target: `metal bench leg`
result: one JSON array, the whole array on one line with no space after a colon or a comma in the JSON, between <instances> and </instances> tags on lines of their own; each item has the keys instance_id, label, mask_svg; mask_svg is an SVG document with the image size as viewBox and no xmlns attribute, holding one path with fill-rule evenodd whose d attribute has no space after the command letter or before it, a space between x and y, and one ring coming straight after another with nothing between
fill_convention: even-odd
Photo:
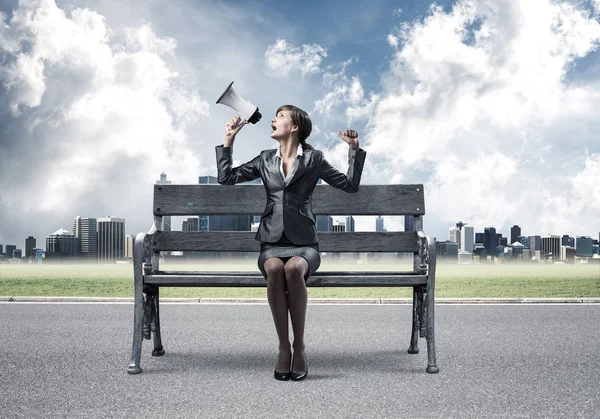
<instances>
[{"instance_id":1,"label":"metal bench leg","mask_svg":"<svg viewBox=\"0 0 600 419\"><path fill-rule=\"evenodd\" d=\"M412 327L411 340L410 345L407 352L410 354L418 354L419 352L418 344L419 332L419 312L418 314L419 306L419 301L416 287L413 287L413 310Z\"/></svg>"},{"instance_id":2,"label":"metal bench leg","mask_svg":"<svg viewBox=\"0 0 600 419\"><path fill-rule=\"evenodd\" d=\"M427 293L426 299L427 309L427 330L426 335L428 355L428 365L426 371L429 373L438 373L439 371L436 361L435 344L435 336L434 313L434 305L433 294Z\"/></svg>"},{"instance_id":3,"label":"metal bench leg","mask_svg":"<svg viewBox=\"0 0 600 419\"><path fill-rule=\"evenodd\" d=\"M143 289L143 284L142 263L144 251L143 244L146 234L140 233L136 238L134 245L134 319L133 340L131 360L126 371L130 374L138 374L142 372L140 365L143 337L144 302Z\"/></svg>"},{"instance_id":4,"label":"metal bench leg","mask_svg":"<svg viewBox=\"0 0 600 419\"><path fill-rule=\"evenodd\" d=\"M154 332L154 349L151 356L163 356L165 353L164 349L162 345L160 330L159 302L159 287L155 287L155 294L154 303L155 307Z\"/></svg>"},{"instance_id":5,"label":"metal bench leg","mask_svg":"<svg viewBox=\"0 0 600 419\"><path fill-rule=\"evenodd\" d=\"M133 342L131 360L127 370L128 374L138 374L142 372L140 365L142 347L143 337L142 331L143 327L144 309L144 299L140 283L139 288L138 285L136 280L134 306L134 319Z\"/></svg>"},{"instance_id":6,"label":"metal bench leg","mask_svg":"<svg viewBox=\"0 0 600 419\"><path fill-rule=\"evenodd\" d=\"M426 334L428 354L428 365L426 371L432 374L440 372L436 362L435 341L434 305L434 295L436 266L436 256L435 239L428 237L429 257L429 268L428 273L429 277L427 285L427 289L425 303L427 308L426 315Z\"/></svg>"}]
</instances>

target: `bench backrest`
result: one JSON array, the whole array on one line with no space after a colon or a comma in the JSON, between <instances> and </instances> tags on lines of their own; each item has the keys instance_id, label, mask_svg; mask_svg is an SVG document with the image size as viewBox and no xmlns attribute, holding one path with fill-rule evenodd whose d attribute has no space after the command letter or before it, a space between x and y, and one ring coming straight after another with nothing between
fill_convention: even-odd
<instances>
[{"instance_id":1,"label":"bench backrest","mask_svg":"<svg viewBox=\"0 0 600 419\"><path fill-rule=\"evenodd\" d=\"M415 252L419 249L416 231L422 230L422 217L425 213L423 184L413 185L361 185L357 193L347 193L328 185L316 185L312 198L312 210L315 215L401 215L414 218L414 232L319 232L319 251L354 252ZM212 185L155 185L153 209L156 227L161 226L162 216L237 215L261 215L264 209L266 201L265 185L249 184L227 185ZM163 251L191 251L200 249L210 251L260 251L260 243L254 239L256 232L190 232L174 231L170 232L158 231L153 237L153 249Z\"/></svg>"}]
</instances>

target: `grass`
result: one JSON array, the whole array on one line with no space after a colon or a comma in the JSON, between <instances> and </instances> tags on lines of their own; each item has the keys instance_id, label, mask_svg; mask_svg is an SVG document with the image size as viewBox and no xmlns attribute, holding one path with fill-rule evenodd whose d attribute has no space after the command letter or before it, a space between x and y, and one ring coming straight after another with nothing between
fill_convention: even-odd
<instances>
[{"instance_id":1,"label":"grass","mask_svg":"<svg viewBox=\"0 0 600 419\"><path fill-rule=\"evenodd\" d=\"M520 298L569 298L600 297L600 264L565 265L561 264L481 265L455 265L437 263L436 297L445 298L477 297ZM54 265L0 264L0 296L86 296L109 297L133 297L133 269L131 264L99 265ZM409 298L412 292L410 288L309 288L309 298ZM266 297L266 288L162 288L161 295L165 297ZM245 262L211 262L204 265L161 265L162 270L246 270L258 272L256 260ZM365 265L358 265L351 263L339 264L325 259L318 271L339 270L411 270L406 261L394 264L388 262Z\"/></svg>"}]
</instances>

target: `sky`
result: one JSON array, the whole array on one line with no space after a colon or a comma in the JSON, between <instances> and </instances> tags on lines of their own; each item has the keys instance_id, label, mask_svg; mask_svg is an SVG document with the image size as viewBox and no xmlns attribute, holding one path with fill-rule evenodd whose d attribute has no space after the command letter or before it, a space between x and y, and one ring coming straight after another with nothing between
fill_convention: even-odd
<instances>
[{"instance_id":1,"label":"sky","mask_svg":"<svg viewBox=\"0 0 600 419\"><path fill-rule=\"evenodd\" d=\"M214 102L232 80L238 92L259 107L264 117L258 124L244 127L234 144L234 166L247 162L264 149L275 148L268 122L279 105L291 103L309 112L314 126L308 142L322 151L333 166L346 173L348 146L337 135L337 130L357 129L361 146L367 153L361 184L424 183L425 201L424 232L446 241L449 227L461 220L479 231L491 225L507 237L513 224L521 225L523 235L565 234L598 237L600 229L600 113L600 0L576 1L521 0L458 0L453 2L358 0L317 2L150 0L124 2L117 0L0 0L0 244L14 244L23 249L26 236L36 236L37 247L44 248L46 237L60 228L71 230L75 216L100 218L110 215L126 219L126 235L148 231L152 223L152 186L164 171L173 183L194 184L201 175L216 175L215 146L223 143L223 127L236 112ZM375 230L375 217L356 217L356 231ZM403 231L403 217L384 217L387 231ZM180 216L173 223L180 230Z\"/></svg>"}]
</instances>

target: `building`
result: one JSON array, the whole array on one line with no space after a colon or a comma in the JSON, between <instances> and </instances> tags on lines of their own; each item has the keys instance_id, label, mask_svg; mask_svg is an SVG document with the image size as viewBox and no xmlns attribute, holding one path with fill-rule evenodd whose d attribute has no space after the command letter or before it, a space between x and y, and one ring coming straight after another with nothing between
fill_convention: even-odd
<instances>
[{"instance_id":1,"label":"building","mask_svg":"<svg viewBox=\"0 0 600 419\"><path fill-rule=\"evenodd\" d=\"M510 243L514 243L518 241L519 236L521 236L521 228L517 225L513 225L510 230Z\"/></svg>"},{"instance_id":2,"label":"building","mask_svg":"<svg viewBox=\"0 0 600 419\"><path fill-rule=\"evenodd\" d=\"M125 219L109 216L107 217L97 219L98 235L98 263L113 263L124 258L125 236Z\"/></svg>"},{"instance_id":3,"label":"building","mask_svg":"<svg viewBox=\"0 0 600 419\"><path fill-rule=\"evenodd\" d=\"M79 239L79 246L78 253L79 257L87 261L94 262L98 262L98 240L97 219L78 216L76 215L73 226L73 235Z\"/></svg>"},{"instance_id":4,"label":"building","mask_svg":"<svg viewBox=\"0 0 600 419\"><path fill-rule=\"evenodd\" d=\"M333 228L333 232L345 232L345 225L342 221L338 220L337 219L334 223Z\"/></svg>"},{"instance_id":5,"label":"building","mask_svg":"<svg viewBox=\"0 0 600 419\"><path fill-rule=\"evenodd\" d=\"M550 257L554 261L560 260L561 253L560 246L561 236L555 235L549 235L541 238L541 258L546 261L550 261Z\"/></svg>"},{"instance_id":6,"label":"building","mask_svg":"<svg viewBox=\"0 0 600 419\"><path fill-rule=\"evenodd\" d=\"M458 243L453 242L449 241L443 242L436 242L436 248L437 260L458 263L459 251L458 247Z\"/></svg>"},{"instance_id":7,"label":"building","mask_svg":"<svg viewBox=\"0 0 600 419\"><path fill-rule=\"evenodd\" d=\"M199 231L199 218L188 218L187 220L182 222L182 230L180 231L189 232L194 232Z\"/></svg>"},{"instance_id":8,"label":"building","mask_svg":"<svg viewBox=\"0 0 600 419\"><path fill-rule=\"evenodd\" d=\"M331 216L321 215L317 215L316 217L316 221L317 231L320 232L329 232L333 231L333 219Z\"/></svg>"},{"instance_id":9,"label":"building","mask_svg":"<svg viewBox=\"0 0 600 419\"><path fill-rule=\"evenodd\" d=\"M25 249L26 249L25 254L26 258L32 258L36 256L34 255L33 250L36 246L36 240L33 236L29 236L25 241L26 244Z\"/></svg>"},{"instance_id":10,"label":"building","mask_svg":"<svg viewBox=\"0 0 600 419\"><path fill-rule=\"evenodd\" d=\"M577 257L582 257L591 258L593 255L593 242L592 237L582 236L576 238L575 248Z\"/></svg>"},{"instance_id":11,"label":"building","mask_svg":"<svg viewBox=\"0 0 600 419\"><path fill-rule=\"evenodd\" d=\"M485 236L485 234L480 232L479 233L475 233L475 243L484 244Z\"/></svg>"},{"instance_id":12,"label":"building","mask_svg":"<svg viewBox=\"0 0 600 419\"><path fill-rule=\"evenodd\" d=\"M464 226L461 232L461 242L463 251L468 253L472 253L474 248L474 228L470 226Z\"/></svg>"},{"instance_id":13,"label":"building","mask_svg":"<svg viewBox=\"0 0 600 419\"><path fill-rule=\"evenodd\" d=\"M487 253L487 255L492 256L497 256L497 247L498 241L495 227L488 227L484 229L484 241L483 243Z\"/></svg>"},{"instance_id":14,"label":"building","mask_svg":"<svg viewBox=\"0 0 600 419\"><path fill-rule=\"evenodd\" d=\"M46 240L46 246L45 259L49 261L61 261L74 259L78 254L79 243L77 238L69 231L61 228L47 237Z\"/></svg>"},{"instance_id":15,"label":"building","mask_svg":"<svg viewBox=\"0 0 600 419\"><path fill-rule=\"evenodd\" d=\"M524 247L528 249L529 247L529 237L525 236L519 236L518 239L519 242L524 245Z\"/></svg>"},{"instance_id":16,"label":"building","mask_svg":"<svg viewBox=\"0 0 600 419\"><path fill-rule=\"evenodd\" d=\"M162 219L162 225L160 229L160 230L165 231L171 231L171 216L163 216ZM171 184L171 181L167 180L167 176L165 172L162 172L160 176L160 180L157 180L156 183L158 185L164 185Z\"/></svg>"},{"instance_id":17,"label":"building","mask_svg":"<svg viewBox=\"0 0 600 419\"><path fill-rule=\"evenodd\" d=\"M460 231L457 227L453 226L449 228L448 235L448 241L458 243L460 249Z\"/></svg>"},{"instance_id":18,"label":"building","mask_svg":"<svg viewBox=\"0 0 600 419\"><path fill-rule=\"evenodd\" d=\"M355 222L354 217L350 216L346 216L345 219L345 231L348 232L354 232L355 230Z\"/></svg>"},{"instance_id":19,"label":"building","mask_svg":"<svg viewBox=\"0 0 600 419\"><path fill-rule=\"evenodd\" d=\"M133 257L133 247L135 240L136 235L126 235L125 240L125 244L124 257L128 259L132 259Z\"/></svg>"},{"instance_id":20,"label":"building","mask_svg":"<svg viewBox=\"0 0 600 419\"><path fill-rule=\"evenodd\" d=\"M385 232L386 230L384 227L384 221L381 215L379 215L376 220L376 232Z\"/></svg>"},{"instance_id":21,"label":"building","mask_svg":"<svg viewBox=\"0 0 600 419\"><path fill-rule=\"evenodd\" d=\"M541 236L529 236L529 249L534 252L537 251L541 251Z\"/></svg>"},{"instance_id":22,"label":"building","mask_svg":"<svg viewBox=\"0 0 600 419\"><path fill-rule=\"evenodd\" d=\"M415 230L414 225L414 216L407 215L403 218L405 218L405 226L404 231L413 231Z\"/></svg>"},{"instance_id":23,"label":"building","mask_svg":"<svg viewBox=\"0 0 600 419\"><path fill-rule=\"evenodd\" d=\"M16 246L14 245L6 245L5 258L8 259L12 259L13 257L13 253L16 248Z\"/></svg>"}]
</instances>

